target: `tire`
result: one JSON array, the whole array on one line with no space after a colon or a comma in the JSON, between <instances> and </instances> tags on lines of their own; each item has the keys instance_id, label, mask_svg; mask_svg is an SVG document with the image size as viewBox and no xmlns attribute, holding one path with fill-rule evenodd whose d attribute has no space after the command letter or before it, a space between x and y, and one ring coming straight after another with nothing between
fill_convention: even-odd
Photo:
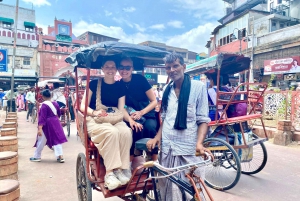
<instances>
[{"instance_id":1,"label":"tire","mask_svg":"<svg viewBox=\"0 0 300 201\"><path fill-rule=\"evenodd\" d=\"M32 111L32 115L31 113L32 119L32 123L34 124L36 120L37 114L36 108L34 107Z\"/></svg>"},{"instance_id":2,"label":"tire","mask_svg":"<svg viewBox=\"0 0 300 201\"><path fill-rule=\"evenodd\" d=\"M210 187L221 191L228 190L234 187L238 182L240 178L241 172L241 165L240 160L236 152L230 144L221 139L215 138L208 138L204 140L203 145L211 151L214 157L213 163L206 167L205 174L205 183Z\"/></svg>"},{"instance_id":3,"label":"tire","mask_svg":"<svg viewBox=\"0 0 300 201\"><path fill-rule=\"evenodd\" d=\"M78 197L79 201L92 201L92 189L90 180L88 178L86 170L86 158L84 154L83 153L79 153L77 158L76 167L76 171L77 189Z\"/></svg>"},{"instance_id":4,"label":"tire","mask_svg":"<svg viewBox=\"0 0 300 201\"><path fill-rule=\"evenodd\" d=\"M253 157L251 161L247 162L241 162L241 172L244 174L248 175L255 174L261 171L265 166L267 162L267 151L265 146L263 142L261 142L258 144L253 146Z\"/></svg>"}]
</instances>

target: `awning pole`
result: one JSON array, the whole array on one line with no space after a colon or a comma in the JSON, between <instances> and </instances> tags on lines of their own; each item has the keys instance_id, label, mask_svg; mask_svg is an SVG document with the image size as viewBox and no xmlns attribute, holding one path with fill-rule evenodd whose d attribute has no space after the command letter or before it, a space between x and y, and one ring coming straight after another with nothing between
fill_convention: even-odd
<instances>
[{"instance_id":1,"label":"awning pole","mask_svg":"<svg viewBox=\"0 0 300 201\"><path fill-rule=\"evenodd\" d=\"M16 9L15 14L14 31L14 38L13 55L13 62L12 69L11 86L10 108L10 112L12 112L12 99L14 92L14 74L15 62L16 48L17 32L18 16L18 10L19 4L19 0L16 0Z\"/></svg>"}]
</instances>

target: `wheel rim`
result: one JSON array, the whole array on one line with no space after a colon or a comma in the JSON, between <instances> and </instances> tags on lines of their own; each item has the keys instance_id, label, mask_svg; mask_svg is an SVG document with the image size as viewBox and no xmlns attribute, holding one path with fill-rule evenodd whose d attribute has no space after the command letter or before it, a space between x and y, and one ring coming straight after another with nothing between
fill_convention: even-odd
<instances>
[{"instance_id":1,"label":"wheel rim","mask_svg":"<svg viewBox=\"0 0 300 201\"><path fill-rule=\"evenodd\" d=\"M87 180L85 173L85 169L82 159L80 162L78 173L78 182L77 180L78 186L78 193L82 196L80 196L82 199L82 201L87 201L87 187L86 178Z\"/></svg>"},{"instance_id":2,"label":"wheel rim","mask_svg":"<svg viewBox=\"0 0 300 201\"><path fill-rule=\"evenodd\" d=\"M204 143L204 147L209 148L214 156L214 162L210 165L206 167L205 172L205 181L207 185L215 189L220 190L227 190L235 186L238 181L240 177L240 162L234 150L230 145L226 145L225 142L218 141L218 139L214 140L215 139L210 139Z\"/></svg>"},{"instance_id":3,"label":"wheel rim","mask_svg":"<svg viewBox=\"0 0 300 201\"><path fill-rule=\"evenodd\" d=\"M242 173L249 174L253 174L257 173L263 169L266 163L267 159L267 155L266 150L263 143L262 142L254 146L253 147L253 157L251 161L247 162L241 162L241 167Z\"/></svg>"}]
</instances>

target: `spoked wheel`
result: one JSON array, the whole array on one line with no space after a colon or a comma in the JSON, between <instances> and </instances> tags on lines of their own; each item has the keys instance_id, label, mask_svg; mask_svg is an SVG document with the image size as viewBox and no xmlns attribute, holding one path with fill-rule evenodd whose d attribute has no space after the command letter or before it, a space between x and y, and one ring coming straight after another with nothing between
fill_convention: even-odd
<instances>
[{"instance_id":1,"label":"spoked wheel","mask_svg":"<svg viewBox=\"0 0 300 201\"><path fill-rule=\"evenodd\" d=\"M265 146L263 142L259 142L259 144L253 146L253 157L251 161L247 162L241 162L241 172L248 175L255 174L261 171L265 166L267 162L267 151Z\"/></svg>"},{"instance_id":2,"label":"spoked wheel","mask_svg":"<svg viewBox=\"0 0 300 201\"><path fill-rule=\"evenodd\" d=\"M71 126L70 118L69 114L66 114L67 118L66 117L67 125L67 134L69 138L70 135L70 124Z\"/></svg>"},{"instance_id":3,"label":"spoked wheel","mask_svg":"<svg viewBox=\"0 0 300 201\"><path fill-rule=\"evenodd\" d=\"M77 188L78 195L79 201L92 201L92 192L91 183L89 179L88 178L86 170L86 159L84 154L82 153L80 153L77 158L76 170Z\"/></svg>"},{"instance_id":4,"label":"spoked wheel","mask_svg":"<svg viewBox=\"0 0 300 201\"><path fill-rule=\"evenodd\" d=\"M206 167L205 174L205 183L210 187L219 190L223 191L224 190L228 190L234 187L238 182L240 178L241 172L241 165L240 160L236 152L230 144L221 139L215 138L208 138L204 140L203 145L211 151L214 157L213 163Z\"/></svg>"},{"instance_id":5,"label":"spoked wheel","mask_svg":"<svg viewBox=\"0 0 300 201\"><path fill-rule=\"evenodd\" d=\"M31 118L32 117L31 119L33 120L31 120L33 124L35 123L37 116L37 112L35 106L32 110Z\"/></svg>"}]
</instances>

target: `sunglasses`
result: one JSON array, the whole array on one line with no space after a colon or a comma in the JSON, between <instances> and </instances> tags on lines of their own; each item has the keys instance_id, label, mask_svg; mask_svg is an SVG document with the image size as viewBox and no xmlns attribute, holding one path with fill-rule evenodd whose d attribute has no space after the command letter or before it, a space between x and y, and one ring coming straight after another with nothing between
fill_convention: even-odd
<instances>
[{"instance_id":1,"label":"sunglasses","mask_svg":"<svg viewBox=\"0 0 300 201\"><path fill-rule=\"evenodd\" d=\"M118 70L123 70L130 71L131 67L132 66L122 66L122 65L118 67Z\"/></svg>"}]
</instances>

